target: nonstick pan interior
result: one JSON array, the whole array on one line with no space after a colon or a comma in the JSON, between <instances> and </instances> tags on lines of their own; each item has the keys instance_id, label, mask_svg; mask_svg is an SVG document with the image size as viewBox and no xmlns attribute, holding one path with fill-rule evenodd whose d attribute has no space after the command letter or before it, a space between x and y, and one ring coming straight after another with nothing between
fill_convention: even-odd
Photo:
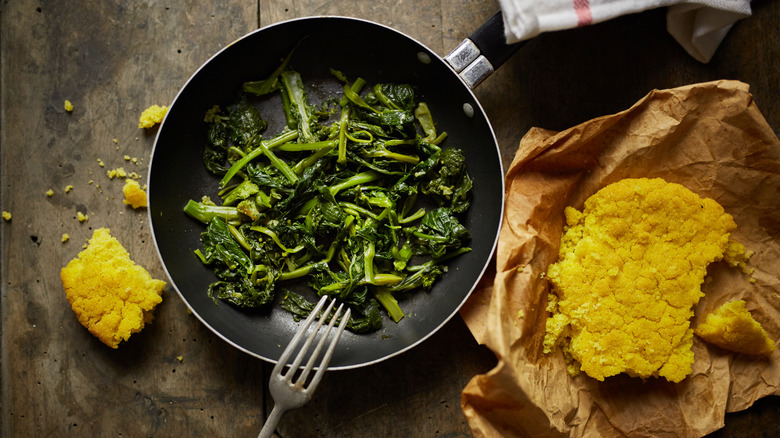
<instances>
[{"instance_id":1,"label":"nonstick pan interior","mask_svg":"<svg viewBox=\"0 0 780 438\"><path fill-rule=\"evenodd\" d=\"M152 156L148 183L150 221L158 251L172 284L195 315L215 333L236 347L256 357L275 362L299 325L291 315L276 305L271 308L257 311L242 310L223 302L216 304L206 293L208 285L215 280L214 274L192 252L201 246L199 238L206 226L185 215L182 210L189 199L200 200L204 194L217 199L218 179L207 173L202 162L202 152L206 136L205 112L215 104L226 106L235 100L243 82L266 78L295 46L295 51L289 66L301 73L311 101L316 104L342 88L330 72L331 68L342 71L350 80L361 76L370 84L381 82L411 83L417 86L424 101L429 105L439 130L449 133L444 145L463 149L474 182L473 201L464 223L472 235L471 252L450 261L449 270L430 292L415 292L398 300L406 315L398 324L386 317L382 330L368 334L345 333L333 356L330 369L345 369L371 364L398 354L422 342L455 315L481 276L493 252L503 212L503 176L500 156L493 131L473 93L438 55L412 39L390 28L362 20L336 17L314 17L284 22L255 31L228 46L205 63L188 81L177 96L159 130ZM271 98L260 105L261 114L269 121L268 135L279 132L284 122L280 99ZM304 287L298 291L316 302L315 293Z\"/></svg>"}]
</instances>

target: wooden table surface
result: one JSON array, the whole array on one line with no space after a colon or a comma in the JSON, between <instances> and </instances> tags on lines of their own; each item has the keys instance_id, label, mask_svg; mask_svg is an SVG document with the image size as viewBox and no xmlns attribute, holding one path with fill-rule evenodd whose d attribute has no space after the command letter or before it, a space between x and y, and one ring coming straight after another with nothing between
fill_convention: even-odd
<instances>
[{"instance_id":1,"label":"wooden table surface","mask_svg":"<svg viewBox=\"0 0 780 438\"><path fill-rule=\"evenodd\" d=\"M265 389L271 366L230 347L193 317L171 286L166 289L154 323L115 350L105 347L79 324L64 297L59 272L98 227L109 227L135 260L159 279L165 277L152 242L146 211L123 206L120 179L109 179L107 171L121 166L146 178L155 131L137 128L140 111L152 104L169 104L189 76L214 53L250 30L286 19L311 15L343 15L370 19L397 28L444 55L499 8L496 1L424 0L175 1L152 0L102 1L5 0L0 3L0 125L2 210L14 214L11 220L0 223L2 242L2 417L2 437L255 436L273 404ZM651 90L717 79L739 79L749 84L757 105L777 134L780 127L780 1L754 0L752 17L736 24L710 63L703 65L687 55L665 30L665 10L652 10L584 28L540 35L532 41L475 91L492 122L507 166L521 137L532 125L559 131L591 118L623 110ZM458 316L416 349L371 367L329 373L310 404L283 417L277 432L284 437L340 436L453 437L472 435L460 407L460 392L473 375L489 371L496 361L491 352L477 344ZM727 415L726 426L714 436L780 436L780 402L769 396L744 412ZM69 114L62 106L67 98L75 107ZM76 212L87 213L89 220L80 223Z\"/></svg>"}]
</instances>

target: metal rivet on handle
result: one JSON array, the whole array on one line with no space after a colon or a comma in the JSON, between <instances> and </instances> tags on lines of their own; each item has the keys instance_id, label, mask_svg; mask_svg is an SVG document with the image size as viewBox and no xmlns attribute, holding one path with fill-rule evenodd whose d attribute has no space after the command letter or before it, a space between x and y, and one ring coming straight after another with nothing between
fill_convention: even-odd
<instances>
[{"instance_id":1,"label":"metal rivet on handle","mask_svg":"<svg viewBox=\"0 0 780 438\"><path fill-rule=\"evenodd\" d=\"M417 55L418 61L426 65L431 63L431 57L426 53L422 52L418 52Z\"/></svg>"},{"instance_id":2,"label":"metal rivet on handle","mask_svg":"<svg viewBox=\"0 0 780 438\"><path fill-rule=\"evenodd\" d=\"M464 103L466 104L463 104L463 111L466 116L472 119L475 113L472 105L468 103Z\"/></svg>"}]
</instances>

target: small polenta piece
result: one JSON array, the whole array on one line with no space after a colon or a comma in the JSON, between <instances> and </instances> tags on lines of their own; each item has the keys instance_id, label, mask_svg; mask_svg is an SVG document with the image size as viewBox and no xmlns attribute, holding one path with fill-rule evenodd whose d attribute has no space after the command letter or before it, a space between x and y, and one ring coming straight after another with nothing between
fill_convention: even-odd
<instances>
[{"instance_id":1,"label":"small polenta piece","mask_svg":"<svg viewBox=\"0 0 780 438\"><path fill-rule=\"evenodd\" d=\"M117 167L119 168L107 170L107 175L110 179L117 178L124 178L128 175L127 174L126 170L122 167Z\"/></svg>"},{"instance_id":2,"label":"small polenta piece","mask_svg":"<svg viewBox=\"0 0 780 438\"><path fill-rule=\"evenodd\" d=\"M151 128L156 124L162 121L168 109L167 106L152 105L143 111L139 119L139 128Z\"/></svg>"},{"instance_id":3,"label":"small polenta piece","mask_svg":"<svg viewBox=\"0 0 780 438\"><path fill-rule=\"evenodd\" d=\"M61 271L61 280L68 300L80 323L105 344L116 349L121 341L129 339L131 334L140 332L146 323L152 323L154 307L162 301L161 293L166 285L164 281L153 279L144 268L135 264L123 246L112 236L106 227L95 230L85 249Z\"/></svg>"},{"instance_id":4,"label":"small polenta piece","mask_svg":"<svg viewBox=\"0 0 780 438\"><path fill-rule=\"evenodd\" d=\"M681 185L657 179L623 179L607 186L586 200L583 211L568 207L558 260L547 269L552 288L544 347L547 353L559 344L570 363L569 372L581 371L598 380L624 372L633 377L662 377L678 383L691 373L693 332L690 326L694 306L702 296L701 287L709 263L722 259L729 240L729 233L737 227L731 216L714 200L702 198Z\"/></svg>"},{"instance_id":5,"label":"small polenta piece","mask_svg":"<svg viewBox=\"0 0 780 438\"><path fill-rule=\"evenodd\" d=\"M722 305L706 317L706 320L695 329L695 334L707 342L728 350L744 354L768 356L775 350L775 344L769 337L761 325L755 320L747 309L744 300L735 300Z\"/></svg>"},{"instance_id":6,"label":"small polenta piece","mask_svg":"<svg viewBox=\"0 0 780 438\"><path fill-rule=\"evenodd\" d=\"M147 196L137 181L128 178L123 188L124 199L124 203L133 207L134 209L147 206Z\"/></svg>"}]
</instances>

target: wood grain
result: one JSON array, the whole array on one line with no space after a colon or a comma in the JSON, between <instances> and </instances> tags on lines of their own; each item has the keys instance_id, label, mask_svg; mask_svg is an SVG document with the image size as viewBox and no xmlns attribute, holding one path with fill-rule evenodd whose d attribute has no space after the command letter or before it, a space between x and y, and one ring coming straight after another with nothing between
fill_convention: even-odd
<instances>
[{"instance_id":1,"label":"wood grain","mask_svg":"<svg viewBox=\"0 0 780 438\"><path fill-rule=\"evenodd\" d=\"M78 253L95 228L109 227L135 260L158 278L165 278L150 235L145 210L136 211L122 204L122 179L109 179L107 171L121 166L140 175L145 182L155 131L137 128L141 110L152 104L168 104L191 73L219 48L257 26L256 3L216 1L205 7L198 2L93 2L15 1L2 4L2 209L13 213L13 220L2 225L3 436L174 436L179 434L212 436L219 430L245 436L262 421L260 406L262 402L261 364L221 342L191 317L172 289L166 290L155 323L114 352L100 343L78 323L66 302L58 271ZM243 418L236 422L236 405L247 407ZM62 108L67 98L75 105L72 114ZM77 211L89 215L83 224L76 219ZM62 244L62 233L70 234L70 240ZM125 160L125 156L138 159L138 164ZM55 193L50 197L43 193L50 189Z\"/></svg>"},{"instance_id":2,"label":"wood grain","mask_svg":"<svg viewBox=\"0 0 780 438\"><path fill-rule=\"evenodd\" d=\"M0 2L0 204L14 219L1 223L2 411L0 422L3 437L38 436L255 436L273 403L265 389L270 366L229 346L190 315L175 291L167 287L154 323L115 350L105 347L79 324L64 297L58 271L78 253L95 228L109 227L135 260L158 278L166 277L151 240L146 213L122 205L121 180L108 178L107 171L121 166L145 178L156 131L137 128L139 113L150 104L168 104L196 68L224 46L259 26L308 15L341 15L369 19L399 29L444 55L499 8L497 1L323 0L269 1L216 0L212 2L133 0L111 2L32 0ZM775 132L780 132L780 58L780 3L757 0L752 3L754 16L736 24L710 64L701 64L689 57L665 31L665 10L654 10L587 27L542 35L531 41L475 91L492 123L507 167L523 134L532 126L561 130L591 118L623 110L651 90L722 78L749 82L756 102ZM496 361L491 352L476 343L461 320L456 318L423 344L400 356L366 368L328 373L311 403L284 416L278 430L281 437L471 436L460 407L460 392L473 375L489 371ZM726 426L714 436L780 436L780 401L770 396L747 411L727 416ZM73 112L63 110L66 98L75 104ZM83 224L76 219L78 211L90 216Z\"/></svg>"}]
</instances>

